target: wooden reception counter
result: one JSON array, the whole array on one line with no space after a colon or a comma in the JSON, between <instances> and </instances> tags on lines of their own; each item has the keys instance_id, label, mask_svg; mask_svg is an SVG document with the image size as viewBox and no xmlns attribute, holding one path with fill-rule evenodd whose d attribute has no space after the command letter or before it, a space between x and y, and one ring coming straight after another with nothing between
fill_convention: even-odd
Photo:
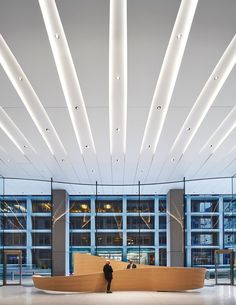
<instances>
[{"instance_id":1,"label":"wooden reception counter","mask_svg":"<svg viewBox=\"0 0 236 305\"><path fill-rule=\"evenodd\" d=\"M179 291L196 289L204 287L205 269L203 268L166 267L142 265L137 265L137 269L126 270L127 263L111 260L111 264L113 271L112 291ZM102 271L106 259L95 256L77 253L74 256L74 267L75 275L71 276L42 277L37 275L33 276L33 281L36 288L46 290L66 292L100 292L106 290L106 282Z\"/></svg>"}]
</instances>

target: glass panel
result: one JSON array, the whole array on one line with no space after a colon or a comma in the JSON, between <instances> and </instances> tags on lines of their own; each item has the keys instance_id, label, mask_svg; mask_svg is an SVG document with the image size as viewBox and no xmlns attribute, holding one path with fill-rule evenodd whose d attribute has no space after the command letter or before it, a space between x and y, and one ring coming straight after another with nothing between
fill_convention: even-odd
<instances>
[{"instance_id":1,"label":"glass panel","mask_svg":"<svg viewBox=\"0 0 236 305\"><path fill-rule=\"evenodd\" d=\"M50 275L51 259L51 250L49 249L34 249L34 250L32 254L32 262L36 269L40 270L40 274L45 275Z\"/></svg>"},{"instance_id":2,"label":"glass panel","mask_svg":"<svg viewBox=\"0 0 236 305\"><path fill-rule=\"evenodd\" d=\"M4 245L5 247L12 246L20 246L25 247L26 245L26 233L6 233L5 231L4 236Z\"/></svg>"},{"instance_id":3,"label":"glass panel","mask_svg":"<svg viewBox=\"0 0 236 305\"><path fill-rule=\"evenodd\" d=\"M127 250L127 260L131 260L136 264L138 264L155 265L155 253L154 249L142 249L140 250L136 248L132 248Z\"/></svg>"},{"instance_id":4,"label":"glass panel","mask_svg":"<svg viewBox=\"0 0 236 305\"><path fill-rule=\"evenodd\" d=\"M159 212L162 213L166 213L166 199L159 199Z\"/></svg>"},{"instance_id":5,"label":"glass panel","mask_svg":"<svg viewBox=\"0 0 236 305\"><path fill-rule=\"evenodd\" d=\"M4 205L3 206L5 218L4 225L4 243L5 249L18 250L22 250L22 277L23 283L32 283L32 274L41 274L41 266L44 264L35 264L36 260L35 258L38 251L45 251L48 253L48 257L46 273L50 275L51 269L51 184L46 182L25 180L21 179L17 180L5 179ZM9 258L7 268L9 268L14 272L16 265L13 258ZM20 274L17 270L15 274ZM6 275L9 279L9 274Z\"/></svg>"},{"instance_id":6,"label":"glass panel","mask_svg":"<svg viewBox=\"0 0 236 305\"><path fill-rule=\"evenodd\" d=\"M232 179L232 197L235 208L232 213L234 219L232 229L235 233L236 231L236 227L235 223L236 215L236 177L234 174L234 177ZM234 263L233 267L234 271L234 285L236 285L236 247L234 247ZM236 244L236 238L235 236L235 240L234 244Z\"/></svg>"},{"instance_id":7,"label":"glass panel","mask_svg":"<svg viewBox=\"0 0 236 305\"><path fill-rule=\"evenodd\" d=\"M191 228L194 229L218 229L219 227L219 217L217 216L192 216L191 221Z\"/></svg>"},{"instance_id":8,"label":"glass panel","mask_svg":"<svg viewBox=\"0 0 236 305\"><path fill-rule=\"evenodd\" d=\"M3 230L4 218L3 209L4 211L3 204L3 196L4 184L4 180L0 175L0 286L4 285L3 284L3 267L2 263L3 257L2 258L3 242Z\"/></svg>"},{"instance_id":9,"label":"glass panel","mask_svg":"<svg viewBox=\"0 0 236 305\"><path fill-rule=\"evenodd\" d=\"M159 251L159 266L166 266L167 264L167 252L165 248L160 248Z\"/></svg>"},{"instance_id":10,"label":"glass panel","mask_svg":"<svg viewBox=\"0 0 236 305\"><path fill-rule=\"evenodd\" d=\"M5 260L5 285L17 285L21 284L22 280L22 276L21 272L22 268L22 260L21 262L22 257L20 252L15 252L14 254L14 250L11 250L12 253L11 254L7 253L4 252Z\"/></svg>"},{"instance_id":11,"label":"glass panel","mask_svg":"<svg viewBox=\"0 0 236 305\"><path fill-rule=\"evenodd\" d=\"M97 246L122 246L123 239L122 236L122 232L113 233L107 232L106 233L102 232L97 232L96 235L96 242Z\"/></svg>"},{"instance_id":12,"label":"glass panel","mask_svg":"<svg viewBox=\"0 0 236 305\"><path fill-rule=\"evenodd\" d=\"M122 249L109 249L109 248L104 250L102 249L98 249L97 251L97 255L104 258L109 259L120 261L122 260Z\"/></svg>"},{"instance_id":13,"label":"glass panel","mask_svg":"<svg viewBox=\"0 0 236 305\"><path fill-rule=\"evenodd\" d=\"M117 216L113 215L115 216L98 216L96 219L97 230L98 229L114 229L121 230L123 226L122 221L122 216Z\"/></svg>"},{"instance_id":14,"label":"glass panel","mask_svg":"<svg viewBox=\"0 0 236 305\"><path fill-rule=\"evenodd\" d=\"M42 232L44 233L33 232L35 233L32 233L32 245L35 246L50 246L51 244L51 233Z\"/></svg>"},{"instance_id":15,"label":"glass panel","mask_svg":"<svg viewBox=\"0 0 236 305\"><path fill-rule=\"evenodd\" d=\"M51 201L49 200L32 200L32 212L35 213L51 213L51 207L52 209Z\"/></svg>"},{"instance_id":16,"label":"glass panel","mask_svg":"<svg viewBox=\"0 0 236 305\"><path fill-rule=\"evenodd\" d=\"M214 284L215 271L214 250L223 249L232 241L231 236L225 235L225 228L231 226L231 220L226 218L225 209L229 209L229 203L225 204L225 200L230 197L231 191L231 179L225 178L220 179L209 179L196 181L186 182L186 198L187 206L186 217L187 223L186 242L188 246L187 249L187 260L188 266L199 267L197 266L207 267L206 278L209 284Z\"/></svg>"},{"instance_id":17,"label":"glass panel","mask_svg":"<svg viewBox=\"0 0 236 305\"><path fill-rule=\"evenodd\" d=\"M26 228L26 218L24 217L19 216L17 217L12 217L10 216L6 218L5 221L4 225L5 230L25 230ZM3 226L1 226L1 230L3 227Z\"/></svg>"},{"instance_id":18,"label":"glass panel","mask_svg":"<svg viewBox=\"0 0 236 305\"><path fill-rule=\"evenodd\" d=\"M192 199L191 202L191 211L197 213L214 213L219 211L219 203L217 199L216 200L212 199Z\"/></svg>"},{"instance_id":19,"label":"glass panel","mask_svg":"<svg viewBox=\"0 0 236 305\"><path fill-rule=\"evenodd\" d=\"M215 253L216 269L216 284L232 285L230 284L232 284L233 268L232 270L233 264L233 259L232 254L228 253Z\"/></svg>"},{"instance_id":20,"label":"glass panel","mask_svg":"<svg viewBox=\"0 0 236 305\"><path fill-rule=\"evenodd\" d=\"M142 232L138 233L132 232L127 232L127 246L134 246L138 245L143 246L154 246L154 233L152 232Z\"/></svg>"},{"instance_id":21,"label":"glass panel","mask_svg":"<svg viewBox=\"0 0 236 305\"><path fill-rule=\"evenodd\" d=\"M46 217L44 216L33 216L32 219L32 229L35 230L50 230L51 228L51 217L47 216Z\"/></svg>"},{"instance_id":22,"label":"glass panel","mask_svg":"<svg viewBox=\"0 0 236 305\"><path fill-rule=\"evenodd\" d=\"M70 202L70 213L90 213L91 211L90 204L90 200L86 200L80 199L82 200L77 200L71 199Z\"/></svg>"},{"instance_id":23,"label":"glass panel","mask_svg":"<svg viewBox=\"0 0 236 305\"><path fill-rule=\"evenodd\" d=\"M70 229L72 230L76 229L83 230L87 230L91 228L91 216L83 215L85 216L75 216L77 217L71 216L70 219Z\"/></svg>"},{"instance_id":24,"label":"glass panel","mask_svg":"<svg viewBox=\"0 0 236 305\"><path fill-rule=\"evenodd\" d=\"M167 237L166 236L166 232L160 232L159 235L159 245L162 246L166 246Z\"/></svg>"},{"instance_id":25,"label":"glass panel","mask_svg":"<svg viewBox=\"0 0 236 305\"><path fill-rule=\"evenodd\" d=\"M74 231L71 235L70 244L72 246L90 246L90 233L74 233Z\"/></svg>"},{"instance_id":26,"label":"glass panel","mask_svg":"<svg viewBox=\"0 0 236 305\"><path fill-rule=\"evenodd\" d=\"M217 246L219 242L218 239L219 239L219 235L217 232L211 233L213 232L206 232L202 233L192 232L192 246L200 246L198 245L206 246L204 245L213 246Z\"/></svg>"},{"instance_id":27,"label":"glass panel","mask_svg":"<svg viewBox=\"0 0 236 305\"><path fill-rule=\"evenodd\" d=\"M136 213L140 211L142 213L150 213L154 212L154 200L143 200L141 199L140 201L136 199L132 200L127 200L127 212L130 213Z\"/></svg>"},{"instance_id":28,"label":"glass panel","mask_svg":"<svg viewBox=\"0 0 236 305\"><path fill-rule=\"evenodd\" d=\"M212 268L213 278L214 276L214 253L215 249L192 249L192 266L197 266L210 267Z\"/></svg>"},{"instance_id":29,"label":"glass panel","mask_svg":"<svg viewBox=\"0 0 236 305\"><path fill-rule=\"evenodd\" d=\"M97 213L121 213L122 211L122 200L113 200L100 199L96 200L96 209Z\"/></svg>"},{"instance_id":30,"label":"glass panel","mask_svg":"<svg viewBox=\"0 0 236 305\"><path fill-rule=\"evenodd\" d=\"M159 229L164 230L166 229L166 216L160 216L159 219Z\"/></svg>"},{"instance_id":31,"label":"glass panel","mask_svg":"<svg viewBox=\"0 0 236 305\"><path fill-rule=\"evenodd\" d=\"M154 229L154 216L146 216L140 215L140 217L136 216L128 216L127 219L127 229L148 229Z\"/></svg>"}]
</instances>

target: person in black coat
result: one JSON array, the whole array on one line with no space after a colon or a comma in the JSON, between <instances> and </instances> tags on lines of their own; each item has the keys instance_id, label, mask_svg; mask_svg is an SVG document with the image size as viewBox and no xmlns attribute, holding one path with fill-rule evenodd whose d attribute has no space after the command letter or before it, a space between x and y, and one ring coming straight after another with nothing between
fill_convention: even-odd
<instances>
[{"instance_id":1,"label":"person in black coat","mask_svg":"<svg viewBox=\"0 0 236 305\"><path fill-rule=\"evenodd\" d=\"M113 271L112 267L110 265L110 261L108 260L106 260L106 263L103 268L104 276L107 282L107 290L106 292L108 293L112 293L111 289L110 291L111 286L111 282L113 277L112 275Z\"/></svg>"},{"instance_id":2,"label":"person in black coat","mask_svg":"<svg viewBox=\"0 0 236 305\"><path fill-rule=\"evenodd\" d=\"M129 260L129 264L127 265L127 269L130 269L137 268L136 264L134 264L132 260Z\"/></svg>"}]
</instances>

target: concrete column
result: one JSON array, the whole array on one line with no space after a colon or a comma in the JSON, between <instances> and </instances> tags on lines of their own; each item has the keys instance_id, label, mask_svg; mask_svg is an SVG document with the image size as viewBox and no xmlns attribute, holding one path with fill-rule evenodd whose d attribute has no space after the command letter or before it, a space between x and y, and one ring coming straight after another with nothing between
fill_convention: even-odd
<instances>
[{"instance_id":1,"label":"concrete column","mask_svg":"<svg viewBox=\"0 0 236 305\"><path fill-rule=\"evenodd\" d=\"M52 190L52 212L53 216L52 239L52 276L63 275L69 275L69 197L68 193L64 190Z\"/></svg>"},{"instance_id":2,"label":"concrete column","mask_svg":"<svg viewBox=\"0 0 236 305\"><path fill-rule=\"evenodd\" d=\"M122 215L123 227L123 231L122 235L123 239L123 255L122 259L123 261L127 261L127 199L125 196L123 199L123 206Z\"/></svg>"},{"instance_id":3,"label":"concrete column","mask_svg":"<svg viewBox=\"0 0 236 305\"><path fill-rule=\"evenodd\" d=\"M95 199L96 198L92 197L90 202L91 206L91 244L90 242L91 246L91 254L94 255L96 254L96 250L95 233L96 229L95 224L96 226L95 222L96 214L95 203Z\"/></svg>"},{"instance_id":4,"label":"concrete column","mask_svg":"<svg viewBox=\"0 0 236 305\"><path fill-rule=\"evenodd\" d=\"M218 239L219 237L219 247L220 249L224 249L224 211L223 200L223 196L220 196L219 199L219 230L217 234L219 234ZM222 264L223 264L223 255L220 255L220 259L219 263Z\"/></svg>"},{"instance_id":5,"label":"concrete column","mask_svg":"<svg viewBox=\"0 0 236 305\"><path fill-rule=\"evenodd\" d=\"M31 267L32 267L32 231L32 216L31 218L32 210L32 203L30 199L28 197L27 200L27 212L26 225L27 235L26 233L27 238L26 251L26 264Z\"/></svg>"},{"instance_id":6,"label":"concrete column","mask_svg":"<svg viewBox=\"0 0 236 305\"><path fill-rule=\"evenodd\" d=\"M155 238L154 242L155 248L155 265L159 265L159 200L157 196L155 196L154 207L154 211L155 215L154 218L155 224L154 222L155 234Z\"/></svg>"},{"instance_id":7,"label":"concrete column","mask_svg":"<svg viewBox=\"0 0 236 305\"><path fill-rule=\"evenodd\" d=\"M184 210L184 191L181 189L173 189L168 192L167 197L167 266L175 266L179 267L184 266L184 241L183 228L181 224L183 224Z\"/></svg>"},{"instance_id":8,"label":"concrete column","mask_svg":"<svg viewBox=\"0 0 236 305\"><path fill-rule=\"evenodd\" d=\"M188 195L186 205L187 205L186 208L187 215L186 216L186 226L187 232L186 236L187 252L187 266L190 267L191 265L191 199Z\"/></svg>"}]
</instances>

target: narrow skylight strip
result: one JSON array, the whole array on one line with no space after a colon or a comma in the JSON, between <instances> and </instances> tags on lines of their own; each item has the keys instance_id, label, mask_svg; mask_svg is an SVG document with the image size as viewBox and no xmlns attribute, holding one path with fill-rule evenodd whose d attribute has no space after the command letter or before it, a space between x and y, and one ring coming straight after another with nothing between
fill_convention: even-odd
<instances>
[{"instance_id":1,"label":"narrow skylight strip","mask_svg":"<svg viewBox=\"0 0 236 305\"><path fill-rule=\"evenodd\" d=\"M199 153L203 153L207 151L213 153L217 150L232 132L236 127L236 105L229 113L215 131L202 148Z\"/></svg>"},{"instance_id":2,"label":"narrow skylight strip","mask_svg":"<svg viewBox=\"0 0 236 305\"><path fill-rule=\"evenodd\" d=\"M36 154L36 151L32 145L31 145L27 139L19 129L13 121L8 115L4 109L0 106L0 127L9 138L20 151L24 156L25 154L25 149L27 148L32 149Z\"/></svg>"},{"instance_id":3,"label":"narrow skylight strip","mask_svg":"<svg viewBox=\"0 0 236 305\"><path fill-rule=\"evenodd\" d=\"M169 106L180 67L191 27L198 1L199 0L182 0L175 23L170 39L163 62L158 80L156 86L145 130L140 153L146 150L150 149L153 154L155 153L157 145L159 141Z\"/></svg>"},{"instance_id":4,"label":"narrow skylight strip","mask_svg":"<svg viewBox=\"0 0 236 305\"><path fill-rule=\"evenodd\" d=\"M126 154L126 140L127 118L127 0L110 0L110 11L109 34L109 120L110 142L110 151L113 159L117 160Z\"/></svg>"},{"instance_id":5,"label":"narrow skylight strip","mask_svg":"<svg viewBox=\"0 0 236 305\"><path fill-rule=\"evenodd\" d=\"M210 108L233 68L236 62L236 35L235 35L218 63L207 81L195 103L192 108L179 133L171 149L172 153L177 146L182 149L182 154L184 154L202 123Z\"/></svg>"},{"instance_id":6,"label":"narrow skylight strip","mask_svg":"<svg viewBox=\"0 0 236 305\"><path fill-rule=\"evenodd\" d=\"M68 44L60 18L55 1L53 0L39 0L39 3L44 21L48 36L54 58L61 84L65 98L75 134L82 154L86 152L89 148L95 155L95 147L85 105L80 86Z\"/></svg>"},{"instance_id":7,"label":"narrow skylight strip","mask_svg":"<svg viewBox=\"0 0 236 305\"><path fill-rule=\"evenodd\" d=\"M53 156L54 154L53 144L49 142L53 142L54 145L60 146L60 149L66 154L65 149L55 129L49 118L47 113L30 83L16 59L3 38L0 34L0 58L1 64L7 75L14 87L31 117L33 121L45 142ZM50 129L50 134L46 131Z\"/></svg>"}]
</instances>

